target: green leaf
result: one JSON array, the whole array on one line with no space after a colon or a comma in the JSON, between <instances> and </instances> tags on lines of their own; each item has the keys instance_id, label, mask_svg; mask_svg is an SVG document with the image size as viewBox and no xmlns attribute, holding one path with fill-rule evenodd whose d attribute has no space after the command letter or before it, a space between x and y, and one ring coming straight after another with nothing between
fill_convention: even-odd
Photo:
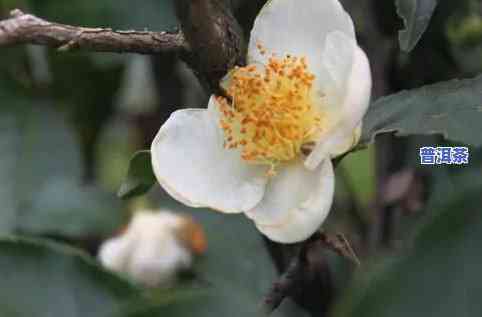
<instances>
[{"instance_id":1,"label":"green leaf","mask_svg":"<svg viewBox=\"0 0 482 317\"><path fill-rule=\"evenodd\" d=\"M122 184L118 192L118 196L124 199L126 199L141 195L145 193L155 184L156 180L152 167L151 162L151 156L150 151L146 150L144 151L140 151L134 154L134 155L130 162L126 178Z\"/></svg>"},{"instance_id":2,"label":"green leaf","mask_svg":"<svg viewBox=\"0 0 482 317\"><path fill-rule=\"evenodd\" d=\"M339 167L343 170L342 176L345 177L344 182L348 182L348 185L355 196L358 204L359 203L363 206L368 206L375 196L375 150L373 146L369 148L344 157Z\"/></svg>"},{"instance_id":3,"label":"green leaf","mask_svg":"<svg viewBox=\"0 0 482 317\"><path fill-rule=\"evenodd\" d=\"M411 51L416 45L427 28L433 13L437 5L438 0L396 0L397 12L400 17L404 20L405 29L399 32L399 40L401 49L407 52Z\"/></svg>"},{"instance_id":4,"label":"green leaf","mask_svg":"<svg viewBox=\"0 0 482 317\"><path fill-rule=\"evenodd\" d=\"M373 141L376 135L395 131L397 136L442 134L446 139L476 146L482 146L482 134L475 129L482 121L482 75L472 79L454 80L399 93L380 99L371 105L364 119L363 132L360 144L365 145Z\"/></svg>"},{"instance_id":5,"label":"green leaf","mask_svg":"<svg viewBox=\"0 0 482 317\"><path fill-rule=\"evenodd\" d=\"M49 105L39 102L32 104L27 100L20 98L5 96L0 93L0 98L6 101L7 106L2 106L0 113L0 145L2 149L2 154L0 158L0 179L2 183L0 194L0 199L2 203L2 216L0 220L0 233L9 233L15 228L16 213L24 206L29 204L34 193L47 184L49 179L60 177L70 177L80 179L82 172L80 154L72 133L66 126L65 122L61 116L50 109Z\"/></svg>"},{"instance_id":6,"label":"green leaf","mask_svg":"<svg viewBox=\"0 0 482 317\"><path fill-rule=\"evenodd\" d=\"M359 317L370 316L389 316L393 317L404 316L435 316L442 317L465 316L482 316L482 303L479 298L481 287L480 263L482 263L482 255L480 251L480 242L482 238L482 214L479 209L482 203L480 188L470 192L446 205L442 212L436 213L430 224L423 229L416 240L414 249L406 255L362 283L357 283L352 290L339 304L333 316L355 316Z\"/></svg>"},{"instance_id":7,"label":"green leaf","mask_svg":"<svg viewBox=\"0 0 482 317\"><path fill-rule=\"evenodd\" d=\"M109 236L124 224L127 220L127 216L121 203L114 194L108 193L94 186L83 186L69 179L59 178L51 181L34 195L30 205L18 212L16 222L16 231L23 233L39 235L51 235L74 239L91 238L100 238Z\"/></svg>"},{"instance_id":8,"label":"green leaf","mask_svg":"<svg viewBox=\"0 0 482 317\"><path fill-rule=\"evenodd\" d=\"M129 283L112 274L105 271L84 255L75 250L62 245L31 240L11 238L0 239L0 277L2 285L0 289L0 315L11 317L50 317L54 316L71 317L77 316L102 317L110 316L122 310L125 304L139 294L138 290Z\"/></svg>"},{"instance_id":9,"label":"green leaf","mask_svg":"<svg viewBox=\"0 0 482 317\"><path fill-rule=\"evenodd\" d=\"M86 187L79 185L83 171L78 145L73 134L62 115L54 111L49 103L34 101L17 96L2 95L0 90L0 95L6 104L0 111L0 144L2 151L0 158L0 180L2 184L0 191L1 211L0 224L0 234L8 234L20 231L27 234L56 234L69 238L103 237L116 229L124 220L125 215L121 206L113 194L106 193L95 187Z\"/></svg>"}]
</instances>

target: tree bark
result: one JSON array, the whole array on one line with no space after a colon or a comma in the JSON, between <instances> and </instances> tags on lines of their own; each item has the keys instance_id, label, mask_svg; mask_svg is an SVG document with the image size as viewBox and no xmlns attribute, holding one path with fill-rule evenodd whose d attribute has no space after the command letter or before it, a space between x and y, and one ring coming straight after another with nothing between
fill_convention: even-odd
<instances>
[{"instance_id":1,"label":"tree bark","mask_svg":"<svg viewBox=\"0 0 482 317\"><path fill-rule=\"evenodd\" d=\"M176 33L140 31L117 31L107 28L94 28L78 27L62 24L49 22L30 14L26 14L17 9L10 12L11 18L6 20L0 21L0 46L11 46L21 44L32 44L43 45L56 48L62 51L77 50L83 50L101 52L132 53L147 54L157 54L169 51L184 51L188 49L184 37L181 33Z\"/></svg>"}]
</instances>

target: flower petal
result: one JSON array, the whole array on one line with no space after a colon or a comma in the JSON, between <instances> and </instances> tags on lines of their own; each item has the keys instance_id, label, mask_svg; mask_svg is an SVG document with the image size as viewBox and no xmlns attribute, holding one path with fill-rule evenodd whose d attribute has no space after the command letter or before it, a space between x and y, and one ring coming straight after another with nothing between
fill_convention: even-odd
<instances>
[{"instance_id":1,"label":"flower petal","mask_svg":"<svg viewBox=\"0 0 482 317\"><path fill-rule=\"evenodd\" d=\"M273 52L281 57L290 54L298 56L305 56L308 60L308 64L311 70L316 74L321 66L323 49L325 45L325 39L328 34L336 30L343 32L350 38L355 39L353 22L338 0L305 0L301 1L283 0L271 0L262 9L255 21L251 34L248 52L248 64L257 63L266 64L267 59ZM257 47L259 43L267 50L267 54L262 55Z\"/></svg>"},{"instance_id":2,"label":"flower petal","mask_svg":"<svg viewBox=\"0 0 482 317\"><path fill-rule=\"evenodd\" d=\"M283 243L292 243L304 240L313 234L321 225L327 216L331 206L334 192L334 173L330 159L325 159L323 164L318 167L316 171L308 171L301 162L287 166L276 175L267 186L265 196L261 202L253 209L246 213L255 223L258 229L271 240Z\"/></svg>"},{"instance_id":3,"label":"flower petal","mask_svg":"<svg viewBox=\"0 0 482 317\"><path fill-rule=\"evenodd\" d=\"M362 124L360 123L351 134L348 134L344 136L339 139L338 140L330 150L330 156L333 158L341 155L345 153L356 146L361 136L362 128Z\"/></svg>"},{"instance_id":4,"label":"flower petal","mask_svg":"<svg viewBox=\"0 0 482 317\"><path fill-rule=\"evenodd\" d=\"M120 272L124 270L128 264L129 258L134 241L124 236L120 236L108 240L103 243L100 247L98 257L103 266L115 271Z\"/></svg>"},{"instance_id":5,"label":"flower petal","mask_svg":"<svg viewBox=\"0 0 482 317\"><path fill-rule=\"evenodd\" d=\"M357 127L361 125L362 120L368 108L370 101L371 89L372 83L369 62L363 50L353 41L340 32L334 32L328 36L324 59L325 67L335 81L339 90L344 92L338 105L329 107L328 112L329 121L332 124L322 136L314 150L308 157L305 162L305 166L310 169L314 169L325 157L333 157L341 154L343 149L348 150L346 146L348 140L353 140ZM351 53L353 57L349 59Z\"/></svg>"},{"instance_id":6,"label":"flower petal","mask_svg":"<svg viewBox=\"0 0 482 317\"><path fill-rule=\"evenodd\" d=\"M333 80L340 95L340 96L344 96L346 93L345 89L348 84L353 67L355 52L357 45L356 40L346 36L343 32L335 31L328 34L326 38L326 44L323 50L323 58L322 56L323 67L328 73Z\"/></svg>"},{"instance_id":7,"label":"flower petal","mask_svg":"<svg viewBox=\"0 0 482 317\"><path fill-rule=\"evenodd\" d=\"M151 147L153 170L160 184L174 198L191 207L209 207L223 212L234 213L248 210L256 205L262 198L267 180L264 173L264 169L258 166L249 165L244 162L236 151L226 150L223 146L224 138L212 106L210 110L192 109L175 111L161 128L154 140Z\"/></svg>"},{"instance_id":8,"label":"flower petal","mask_svg":"<svg viewBox=\"0 0 482 317\"><path fill-rule=\"evenodd\" d=\"M146 286L155 287L161 286L166 287L175 281L177 272L190 268L192 261L192 254L179 240L176 232L183 224L185 217L166 211L159 212L145 211L140 211L135 213L126 230L119 235L104 242L100 247L99 258L104 267L127 276L136 282Z\"/></svg>"}]
</instances>

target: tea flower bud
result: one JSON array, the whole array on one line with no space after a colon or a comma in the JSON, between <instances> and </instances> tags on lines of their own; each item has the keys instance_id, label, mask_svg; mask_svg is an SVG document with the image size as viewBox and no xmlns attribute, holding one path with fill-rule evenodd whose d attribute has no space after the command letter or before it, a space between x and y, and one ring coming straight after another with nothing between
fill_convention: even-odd
<instances>
[{"instance_id":1,"label":"tea flower bud","mask_svg":"<svg viewBox=\"0 0 482 317\"><path fill-rule=\"evenodd\" d=\"M188 217L165 211L154 212L150 211L138 211L133 217L127 228L119 235L104 242L100 248L99 259L103 266L113 271L124 274L135 282L148 287L169 287L175 282L178 273L191 268L195 256L204 253L206 246L205 237L201 226Z\"/></svg>"}]
</instances>

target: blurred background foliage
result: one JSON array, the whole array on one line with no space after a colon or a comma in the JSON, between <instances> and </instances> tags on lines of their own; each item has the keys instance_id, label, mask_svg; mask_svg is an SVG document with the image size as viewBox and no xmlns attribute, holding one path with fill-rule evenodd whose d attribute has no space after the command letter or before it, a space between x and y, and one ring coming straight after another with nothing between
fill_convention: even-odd
<instances>
[{"instance_id":1,"label":"blurred background foliage","mask_svg":"<svg viewBox=\"0 0 482 317\"><path fill-rule=\"evenodd\" d=\"M189 69L170 54L151 57L78 52L65 54L40 47L22 46L0 49L0 166L1 236L23 236L0 240L0 316L253 316L258 312L263 295L267 292L277 273L261 237L247 220L236 216L223 216L211 211L188 209L175 203L156 186L141 198L120 200L116 195L127 174L130 159L135 151L148 148L157 130L171 112L182 107L204 107L208 98ZM420 168L418 150L423 145L455 145L435 136L397 138L385 134L366 149L347 156L337 168L337 187L335 203L325 229L330 232L342 232L352 243L363 264L358 268L331 253L327 254L336 290L332 307L335 316L454 316L481 316L482 308L476 298L481 284L479 242L482 238L481 197L482 151L472 146L469 166ZM343 4L354 18L360 42L370 57L374 76L374 99L395 92L451 79L472 77L482 71L482 5L480 0L440 1L428 29L415 49L409 53L399 50L397 33L404 23L396 15L394 0L344 0ZM86 254L95 255L100 242L125 225L132 211L147 206L172 209L191 214L202 223L208 234L209 251L196 267L197 279L170 291L141 291L123 278L104 271ZM167 0L145 0L135 3L125 0L73 1L51 0L0 0L0 17L6 17L10 9L19 8L52 21L84 26L161 31L174 29L177 24L171 2ZM265 1L232 0L236 14L247 33L254 15ZM288 300L274 316L306 316L304 311ZM480 124L469 128L476 134L481 134ZM133 187L138 179L130 173Z\"/></svg>"}]
</instances>

